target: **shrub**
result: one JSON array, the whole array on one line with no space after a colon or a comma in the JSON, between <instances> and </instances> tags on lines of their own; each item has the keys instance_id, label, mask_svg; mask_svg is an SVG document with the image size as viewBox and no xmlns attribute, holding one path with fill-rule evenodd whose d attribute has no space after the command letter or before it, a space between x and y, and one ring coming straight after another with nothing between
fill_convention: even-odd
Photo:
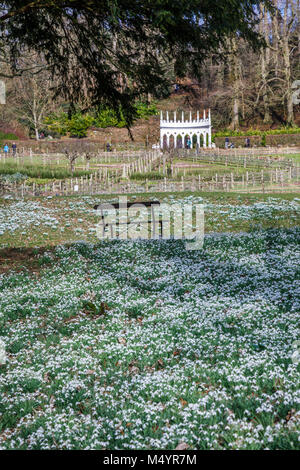
<instances>
[{"instance_id":1,"label":"shrub","mask_svg":"<svg viewBox=\"0 0 300 470\"><path fill-rule=\"evenodd\" d=\"M120 110L119 117L115 110L106 106L101 106L93 114L83 114L80 112L75 113L70 120L66 112L54 113L45 118L45 123L49 132L61 135L65 135L68 133L73 137L86 137L88 128L92 126L101 128L112 127L117 127L121 128L126 126L126 121L121 111ZM157 114L157 108L155 103L149 104L142 102L137 102L135 106L136 110L136 118L148 118L149 116Z\"/></svg>"},{"instance_id":2,"label":"shrub","mask_svg":"<svg viewBox=\"0 0 300 470\"><path fill-rule=\"evenodd\" d=\"M156 103L152 103L150 104L142 102L138 102L140 103L137 103L136 108L138 118L147 118L153 115L156 115L158 112L157 108Z\"/></svg>"},{"instance_id":3,"label":"shrub","mask_svg":"<svg viewBox=\"0 0 300 470\"><path fill-rule=\"evenodd\" d=\"M92 125L94 120L93 117L88 114L84 115L80 114L81 113L77 113L72 116L71 120L68 121L68 133L69 131L71 137L77 137L79 138L86 137L88 128Z\"/></svg>"},{"instance_id":4,"label":"shrub","mask_svg":"<svg viewBox=\"0 0 300 470\"><path fill-rule=\"evenodd\" d=\"M1 141L10 140L17 140L19 139L18 136L13 133L9 132L11 133L6 133L2 131L0 131L0 139Z\"/></svg>"},{"instance_id":5,"label":"shrub","mask_svg":"<svg viewBox=\"0 0 300 470\"><path fill-rule=\"evenodd\" d=\"M96 116L94 120L94 124L95 126L100 128L113 127L125 127L126 123L122 114L121 112L120 114L120 118L117 117L117 113L113 110L109 108L102 108L97 111L97 112Z\"/></svg>"},{"instance_id":6,"label":"shrub","mask_svg":"<svg viewBox=\"0 0 300 470\"><path fill-rule=\"evenodd\" d=\"M45 123L48 128L50 132L53 132L60 135L66 135L68 131L68 118L67 113L62 112L60 113L53 113L47 117L45 119Z\"/></svg>"},{"instance_id":7,"label":"shrub","mask_svg":"<svg viewBox=\"0 0 300 470\"><path fill-rule=\"evenodd\" d=\"M300 132L300 128L298 127L281 127L283 128L275 129L271 129L263 131L259 129L250 129L247 131L241 131L226 129L217 132L213 134L213 138L216 137L224 137L229 136L227 137L254 136L256 135L261 136L271 135L292 134L299 134Z\"/></svg>"}]
</instances>

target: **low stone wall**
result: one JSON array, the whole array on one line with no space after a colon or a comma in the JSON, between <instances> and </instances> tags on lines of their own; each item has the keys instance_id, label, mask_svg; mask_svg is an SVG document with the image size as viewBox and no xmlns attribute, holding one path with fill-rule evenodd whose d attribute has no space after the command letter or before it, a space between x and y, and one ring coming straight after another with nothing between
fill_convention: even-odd
<instances>
[{"instance_id":1,"label":"low stone wall","mask_svg":"<svg viewBox=\"0 0 300 470\"><path fill-rule=\"evenodd\" d=\"M87 140L77 139L70 140L50 140L52 141L44 140L37 141L31 140L21 141L17 141L17 146L19 151L21 152L23 148L26 150L32 149L33 153L60 153L64 151L64 149L73 150L80 150L84 151L89 149L90 150L104 150L104 145L100 143L96 142L91 142Z\"/></svg>"},{"instance_id":2,"label":"low stone wall","mask_svg":"<svg viewBox=\"0 0 300 470\"><path fill-rule=\"evenodd\" d=\"M266 144L270 146L300 146L300 134L283 134L281 135L267 135L266 138Z\"/></svg>"},{"instance_id":3,"label":"low stone wall","mask_svg":"<svg viewBox=\"0 0 300 470\"><path fill-rule=\"evenodd\" d=\"M91 151L100 151L102 152L106 150L106 144L102 142L96 140L82 139L72 139L68 140L55 140L49 141L45 140L37 141L32 140L20 141L16 141L18 150L21 154L23 149L27 152L30 148L33 153L39 153L43 154L52 153L63 153L65 149L69 150L76 150L80 152ZM138 150L145 147L145 145L138 143L112 143L112 150L118 150L133 149Z\"/></svg>"},{"instance_id":4,"label":"low stone wall","mask_svg":"<svg viewBox=\"0 0 300 470\"><path fill-rule=\"evenodd\" d=\"M113 139L102 140L94 139L85 139L51 140L53 141L43 140L38 141L30 140L24 140L15 141L20 152L23 148L27 150L31 148L34 153L62 153L64 149L81 151L83 152L88 150L93 151L106 151L106 142L111 142L113 149L120 150L133 149L137 150L145 148L145 142L138 141L122 140L125 133L125 129L121 129L118 131L122 131L122 135L119 135L119 140ZM266 135L266 146L269 147L294 147L300 147L300 134L284 134L282 135ZM235 148L241 147L245 147L245 136L240 136L236 137L229 137L230 142L234 142ZM261 147L262 136L255 136L250 136L250 143L251 147ZM225 137L215 137L215 145L220 148L225 148ZM151 142L149 138L149 144L151 149Z\"/></svg>"},{"instance_id":5,"label":"low stone wall","mask_svg":"<svg viewBox=\"0 0 300 470\"><path fill-rule=\"evenodd\" d=\"M236 148L241 147L245 147L245 138L247 138L243 136L241 137L229 137L230 142L233 142ZM261 137L259 136L251 136L250 139L250 145L253 146L260 146L261 142ZM221 148L225 148L225 137L215 137L215 143L217 147Z\"/></svg>"},{"instance_id":6,"label":"low stone wall","mask_svg":"<svg viewBox=\"0 0 300 470\"><path fill-rule=\"evenodd\" d=\"M278 135L266 135L266 146L274 147L285 146L290 146L288 147L295 146L300 146L300 134L282 134ZM245 147L245 142L246 136L236 136L234 137L229 137L230 142L233 142L236 148L241 147ZM256 146L258 147L261 146L262 136L256 135L252 136L249 136L250 142L251 147ZM225 137L215 137L215 143L217 147L224 148L225 146Z\"/></svg>"}]
</instances>

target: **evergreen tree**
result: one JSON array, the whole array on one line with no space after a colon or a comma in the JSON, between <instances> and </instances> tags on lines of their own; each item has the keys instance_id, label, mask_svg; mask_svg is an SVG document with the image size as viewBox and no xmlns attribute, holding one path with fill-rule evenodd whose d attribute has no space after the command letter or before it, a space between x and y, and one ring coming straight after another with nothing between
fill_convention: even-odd
<instances>
[{"instance_id":1,"label":"evergreen tree","mask_svg":"<svg viewBox=\"0 0 300 470\"><path fill-rule=\"evenodd\" d=\"M137 109L133 105L136 98L150 94L161 98L169 93L172 77L183 77L188 71L197 76L207 55L214 51L225 50L227 43L226 38L235 34L248 41L255 48L261 44L261 39L255 27L258 19L258 5L264 4L266 8L270 7L270 1L244 0L140 0L24 0L0 2L2 13L0 17L1 39L2 47L9 51L10 61L16 71L19 66L19 57L28 49L43 55L53 73L59 78L55 91L74 103L80 101L88 106L102 103L111 105L117 112L121 111L129 126ZM170 64L174 73L170 75Z\"/></svg>"}]
</instances>

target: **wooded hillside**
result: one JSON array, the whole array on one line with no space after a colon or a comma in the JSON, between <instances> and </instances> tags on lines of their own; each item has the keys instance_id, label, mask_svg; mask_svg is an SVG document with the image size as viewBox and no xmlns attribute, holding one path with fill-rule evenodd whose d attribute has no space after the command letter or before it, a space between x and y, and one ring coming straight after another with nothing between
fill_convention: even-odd
<instances>
[{"instance_id":1,"label":"wooded hillside","mask_svg":"<svg viewBox=\"0 0 300 470\"><path fill-rule=\"evenodd\" d=\"M143 105L155 101L157 109L212 109L214 130L260 128L264 130L276 127L300 125L300 0L273 0L269 2L251 2L253 10L243 14L243 27L233 19L232 31L222 23L214 27L213 23L220 21L221 2L211 2L211 11L206 12L204 2L199 2L199 21L192 26L207 39L206 47L197 45L197 38L193 36L193 44L185 37L181 69L179 51L170 53L170 36L155 52L156 72L164 84L163 93L160 84L139 88L139 80L151 82L152 78L143 67L149 58L145 52L148 46L148 38L143 38L141 53L137 56L137 43L132 42L126 43L126 57L135 64L138 78L133 76L129 65L120 67L124 58L118 55L119 64L112 74L118 96L107 102L106 78L87 85L86 77L82 76L81 86L77 83L78 94L64 94L61 86L64 79L64 86L71 82L72 74L76 73L78 57L69 71L71 78L66 82L64 72L47 55L52 54L51 49L46 54L38 50L38 39L32 43L24 21L28 18L33 22L35 13L41 7L35 5L35 10L18 13L4 20L8 30L3 30L4 41L1 48L0 74L6 82L7 96L6 105L0 108L0 129L7 132L16 131L18 136L30 135L38 140L40 132L46 133L55 130L55 138L66 134L66 129L71 128L67 135L85 138L87 129L93 127L108 127L94 124L103 121L103 115L99 116L99 105L106 116L117 112L108 126L126 127L135 113L137 101ZM84 7L74 9L72 19L59 16L63 7L58 7L56 20L72 24L80 18L80 29L86 20ZM106 48L110 50L109 40L113 41L113 53L119 54L117 43L125 38L116 31L114 36L106 38ZM263 40L264 46L259 40L249 41L249 32L243 34L243 30L249 14L249 28ZM22 51L16 54L12 42L18 37L25 41ZM45 21L52 11L46 2L40 15L41 21ZM156 119L152 118L150 126L141 132L146 135L155 133ZM48 119L54 113L59 117L59 125ZM81 31L92 39L93 30ZM130 113L125 106L130 96ZM74 30L72 37L75 43L78 31ZM210 35L216 39L213 45L209 43ZM111 61L113 57L104 55L103 60ZM105 15L101 14L98 21L102 21ZM180 88L174 93L176 83ZM137 113L133 119L141 118ZM137 125L145 126L140 120ZM175 41L181 41L178 34ZM237 2L241 7L245 2ZM60 40L67 41L67 36Z\"/></svg>"}]
</instances>

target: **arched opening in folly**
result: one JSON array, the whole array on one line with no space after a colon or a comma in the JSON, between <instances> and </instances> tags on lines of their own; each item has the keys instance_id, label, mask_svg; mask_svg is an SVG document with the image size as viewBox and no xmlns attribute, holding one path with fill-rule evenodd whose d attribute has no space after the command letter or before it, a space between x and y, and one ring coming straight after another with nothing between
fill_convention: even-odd
<instances>
[{"instance_id":1,"label":"arched opening in folly","mask_svg":"<svg viewBox=\"0 0 300 470\"><path fill-rule=\"evenodd\" d=\"M169 149L174 149L175 145L175 139L174 135L170 135L169 142Z\"/></svg>"},{"instance_id":2,"label":"arched opening in folly","mask_svg":"<svg viewBox=\"0 0 300 470\"><path fill-rule=\"evenodd\" d=\"M184 138L184 148L188 149L192 147L192 140L190 135L188 134L186 134Z\"/></svg>"},{"instance_id":3,"label":"arched opening in folly","mask_svg":"<svg viewBox=\"0 0 300 470\"><path fill-rule=\"evenodd\" d=\"M167 142L167 135L165 134L163 136L162 143L162 147L165 151L168 147Z\"/></svg>"},{"instance_id":4,"label":"arched opening in folly","mask_svg":"<svg viewBox=\"0 0 300 470\"><path fill-rule=\"evenodd\" d=\"M181 135L177 135L176 140L177 146L176 144L177 148L181 148L179 149L183 148L184 144L183 146L183 139Z\"/></svg>"},{"instance_id":5,"label":"arched opening in folly","mask_svg":"<svg viewBox=\"0 0 300 470\"><path fill-rule=\"evenodd\" d=\"M193 148L197 148L197 135L195 134L193 134L192 138L192 142Z\"/></svg>"}]
</instances>

